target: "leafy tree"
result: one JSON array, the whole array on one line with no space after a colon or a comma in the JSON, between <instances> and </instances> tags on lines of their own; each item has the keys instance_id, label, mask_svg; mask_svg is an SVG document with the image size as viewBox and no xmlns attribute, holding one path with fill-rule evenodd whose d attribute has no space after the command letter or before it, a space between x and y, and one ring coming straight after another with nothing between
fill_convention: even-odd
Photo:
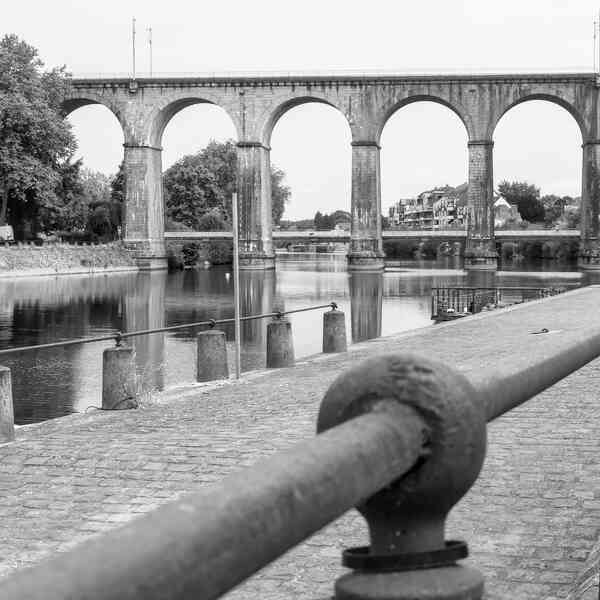
<instances>
[{"instance_id":1,"label":"leafy tree","mask_svg":"<svg viewBox=\"0 0 600 600\"><path fill-rule=\"evenodd\" d=\"M314 221L314 228L318 230L322 230L323 228L323 214L319 211L318 210L315 214L313 221Z\"/></svg>"},{"instance_id":2,"label":"leafy tree","mask_svg":"<svg viewBox=\"0 0 600 600\"><path fill-rule=\"evenodd\" d=\"M235 143L230 140L223 143L212 141L202 150L196 154L183 157L168 169L163 176L167 221L180 222L196 230L201 226L200 221L205 214L210 213L215 214L220 212L220 218L225 225L231 218L231 196L237 185L237 155ZM285 173L272 165L271 169L272 215L274 224L278 224L284 211L285 205L291 194L289 188L283 184Z\"/></svg>"},{"instance_id":3,"label":"leafy tree","mask_svg":"<svg viewBox=\"0 0 600 600\"><path fill-rule=\"evenodd\" d=\"M544 208L544 221L547 225L551 225L557 222L563 214L564 210L564 199L556 195L546 195L541 198L541 202Z\"/></svg>"},{"instance_id":4,"label":"leafy tree","mask_svg":"<svg viewBox=\"0 0 600 600\"><path fill-rule=\"evenodd\" d=\"M284 212L286 203L288 202L291 196L291 191L288 186L284 185L285 173L280 169L272 165L271 170L272 209L272 217L274 225L279 225Z\"/></svg>"},{"instance_id":5,"label":"leafy tree","mask_svg":"<svg viewBox=\"0 0 600 600\"><path fill-rule=\"evenodd\" d=\"M522 218L527 221L532 222L540 221L544 219L544 207L540 199L540 190L535 186L526 182L509 182L505 180L498 185L498 191L510 204L516 204Z\"/></svg>"},{"instance_id":6,"label":"leafy tree","mask_svg":"<svg viewBox=\"0 0 600 600\"><path fill-rule=\"evenodd\" d=\"M198 231L219 231L226 230L227 226L223 218L220 210L212 210L204 215L199 219L198 226Z\"/></svg>"},{"instance_id":7,"label":"leafy tree","mask_svg":"<svg viewBox=\"0 0 600 600\"><path fill-rule=\"evenodd\" d=\"M0 40L0 224L9 223L13 226L17 239L23 239L28 228L34 234L38 229L46 230L54 220L53 214L57 209L57 192L60 188L64 170L75 149L75 142L68 122L62 118L61 103L70 82L64 68L43 72L43 65L35 49L11 33Z\"/></svg>"},{"instance_id":8,"label":"leafy tree","mask_svg":"<svg viewBox=\"0 0 600 600\"><path fill-rule=\"evenodd\" d=\"M166 171L163 177L167 218L185 224L197 231L200 224L200 219L207 213L214 209L225 208L226 200L224 191L218 186L216 177L204 163L202 152L195 155L185 156Z\"/></svg>"}]
</instances>

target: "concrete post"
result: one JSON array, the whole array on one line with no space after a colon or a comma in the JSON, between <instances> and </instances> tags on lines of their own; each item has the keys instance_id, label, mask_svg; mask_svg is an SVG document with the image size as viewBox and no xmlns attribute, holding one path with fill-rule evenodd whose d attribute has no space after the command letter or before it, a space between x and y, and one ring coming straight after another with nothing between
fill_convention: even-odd
<instances>
[{"instance_id":1,"label":"concrete post","mask_svg":"<svg viewBox=\"0 0 600 600\"><path fill-rule=\"evenodd\" d=\"M111 348L105 349L103 353L102 396L102 408L109 410L119 410L137 407L137 395L135 361L135 352L132 347L124 346L118 346Z\"/></svg>"},{"instance_id":2,"label":"concrete post","mask_svg":"<svg viewBox=\"0 0 600 600\"><path fill-rule=\"evenodd\" d=\"M277 318L267 325L266 368L279 368L293 366L295 361L293 343L291 324L286 318Z\"/></svg>"},{"instance_id":3,"label":"concrete post","mask_svg":"<svg viewBox=\"0 0 600 600\"><path fill-rule=\"evenodd\" d=\"M588 270L600 270L600 245L598 221L600 198L600 140L591 140L583 144L581 209L579 267Z\"/></svg>"},{"instance_id":4,"label":"concrete post","mask_svg":"<svg viewBox=\"0 0 600 600\"><path fill-rule=\"evenodd\" d=\"M323 353L334 353L347 351L347 342L345 320L345 316L344 312L335 309L324 313L323 318Z\"/></svg>"},{"instance_id":5,"label":"concrete post","mask_svg":"<svg viewBox=\"0 0 600 600\"><path fill-rule=\"evenodd\" d=\"M493 185L493 140L473 140L468 142L469 162L467 237L465 252L465 269L476 269L495 270L497 266L497 255L494 236Z\"/></svg>"},{"instance_id":6,"label":"concrete post","mask_svg":"<svg viewBox=\"0 0 600 600\"><path fill-rule=\"evenodd\" d=\"M358 270L381 271L384 266L384 258L381 227L380 155L380 147L376 141L352 141L352 149L351 240L348 255L348 270Z\"/></svg>"},{"instance_id":7,"label":"concrete post","mask_svg":"<svg viewBox=\"0 0 600 600\"><path fill-rule=\"evenodd\" d=\"M11 373L9 368L0 366L0 443L13 441L15 436L14 431L14 412L12 396L12 392Z\"/></svg>"},{"instance_id":8,"label":"concrete post","mask_svg":"<svg viewBox=\"0 0 600 600\"><path fill-rule=\"evenodd\" d=\"M237 143L238 176L240 263L240 269L275 269L275 254L273 249L272 234L270 158L270 149L258 142L245 141Z\"/></svg>"},{"instance_id":9,"label":"concrete post","mask_svg":"<svg viewBox=\"0 0 600 600\"><path fill-rule=\"evenodd\" d=\"M140 270L167 269L166 251L164 237L164 212L162 188L162 170L161 149L147 146L125 145L124 160L124 167L126 183L126 190L123 238L126 245L134 254Z\"/></svg>"},{"instance_id":10,"label":"concrete post","mask_svg":"<svg viewBox=\"0 0 600 600\"><path fill-rule=\"evenodd\" d=\"M217 330L209 330L198 333L197 338L197 381L202 382L229 378L225 332Z\"/></svg>"}]
</instances>

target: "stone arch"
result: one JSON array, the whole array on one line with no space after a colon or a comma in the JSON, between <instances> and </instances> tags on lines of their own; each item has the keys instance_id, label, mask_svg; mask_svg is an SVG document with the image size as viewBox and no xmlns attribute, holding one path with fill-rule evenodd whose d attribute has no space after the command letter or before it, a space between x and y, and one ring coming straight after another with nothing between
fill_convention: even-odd
<instances>
[{"instance_id":1,"label":"stone arch","mask_svg":"<svg viewBox=\"0 0 600 600\"><path fill-rule=\"evenodd\" d=\"M377 125L376 141L379 145L382 134L386 124L393 115L407 105L419 102L432 102L443 105L457 115L464 126L469 139L473 138L472 133L473 129L470 117L468 113L463 107L459 107L451 102L438 96L427 94L421 94L410 96L394 103L385 110L382 117Z\"/></svg>"},{"instance_id":2,"label":"stone arch","mask_svg":"<svg viewBox=\"0 0 600 600\"><path fill-rule=\"evenodd\" d=\"M156 108L152 113L149 126L148 141L151 146L159 148L161 147L163 133L169 123L174 116L187 107L198 104L210 104L221 108L227 115L234 126L237 139L240 140L240 129L236 120L232 116L231 111L224 106L211 99L206 97L190 96L185 96L171 101L162 106Z\"/></svg>"},{"instance_id":3,"label":"stone arch","mask_svg":"<svg viewBox=\"0 0 600 600\"><path fill-rule=\"evenodd\" d=\"M341 108L331 101L327 99L312 95L307 95L287 99L280 103L272 110L271 110L260 131L260 140L266 147L270 147L271 137L274 129L277 123L285 113L292 109L304 104L313 103L325 104L335 109L343 115L345 121L348 126L349 131L351 131L351 126L346 114Z\"/></svg>"},{"instance_id":4,"label":"stone arch","mask_svg":"<svg viewBox=\"0 0 600 600\"><path fill-rule=\"evenodd\" d=\"M109 110L115 117L119 123L124 137L125 137L126 125L124 116L117 106L103 101L99 98L86 94L86 95L70 97L63 100L61 106L63 117L65 118L80 108L91 105L98 105L103 106Z\"/></svg>"},{"instance_id":5,"label":"stone arch","mask_svg":"<svg viewBox=\"0 0 600 600\"><path fill-rule=\"evenodd\" d=\"M573 117L579 128L581 134L582 142L587 139L587 134L585 120L580 111L571 103L559 96L547 93L530 93L519 98L509 104L499 111L496 117L492 119L489 125L488 139L492 140L498 124L506 113L518 105L531 101L539 100L549 102L557 105L563 108Z\"/></svg>"}]
</instances>

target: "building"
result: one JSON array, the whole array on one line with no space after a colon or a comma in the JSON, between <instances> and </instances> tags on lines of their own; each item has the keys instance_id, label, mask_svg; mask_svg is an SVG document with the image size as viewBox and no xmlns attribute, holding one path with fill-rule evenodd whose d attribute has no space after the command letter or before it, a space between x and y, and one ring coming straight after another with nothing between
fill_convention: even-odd
<instances>
[{"instance_id":1,"label":"building","mask_svg":"<svg viewBox=\"0 0 600 600\"><path fill-rule=\"evenodd\" d=\"M423 192L415 198L401 199L389 209L390 226L412 229L445 229L463 225L466 221L466 201L457 193L455 188L446 186Z\"/></svg>"},{"instance_id":2,"label":"building","mask_svg":"<svg viewBox=\"0 0 600 600\"><path fill-rule=\"evenodd\" d=\"M516 205L509 203L504 197L500 196L494 201L494 227L498 228L503 226L508 222L513 222L517 223L523 221Z\"/></svg>"}]
</instances>

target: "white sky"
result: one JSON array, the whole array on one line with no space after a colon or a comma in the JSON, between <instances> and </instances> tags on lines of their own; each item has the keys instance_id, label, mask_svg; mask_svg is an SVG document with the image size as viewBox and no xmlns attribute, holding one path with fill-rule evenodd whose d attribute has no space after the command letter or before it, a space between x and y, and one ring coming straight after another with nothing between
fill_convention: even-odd
<instances>
[{"instance_id":1,"label":"white sky","mask_svg":"<svg viewBox=\"0 0 600 600\"><path fill-rule=\"evenodd\" d=\"M48 66L64 64L74 73L125 73L131 69L130 31L132 15L137 17L139 71L149 69L145 28L153 27L154 72L195 72L241 70L385 69L400 72L430 72L591 70L593 63L592 24L598 0L422 0L418 3L398 0L329 0L294 2L282 0L238 0L205 2L104 0L100 2L24 0L1 7L0 34L15 33L39 49L41 57ZM306 105L291 110L277 123L272 140L272 161L284 170L293 195L284 218L312 217L317 209L326 212L350 207L350 139L347 125L335 109L322 105ZM412 196L435 185L464 183L467 169L466 134L457 116L441 105L425 102L407 106L396 113L387 124L382 137L382 202L384 209L400 197ZM580 195L581 139L577 124L565 110L547 102L529 102L512 109L500 122L495 135L494 173L496 184L503 179L524 179L539 186L543 193ZM176 115L164 133L164 168L185 154L197 151L211 139L224 140L234 136L233 126L218 107L203 105L188 108ZM90 168L112 174L122 157L122 136L115 118L103 107L84 107L71 115L84 163Z\"/></svg>"}]
</instances>

